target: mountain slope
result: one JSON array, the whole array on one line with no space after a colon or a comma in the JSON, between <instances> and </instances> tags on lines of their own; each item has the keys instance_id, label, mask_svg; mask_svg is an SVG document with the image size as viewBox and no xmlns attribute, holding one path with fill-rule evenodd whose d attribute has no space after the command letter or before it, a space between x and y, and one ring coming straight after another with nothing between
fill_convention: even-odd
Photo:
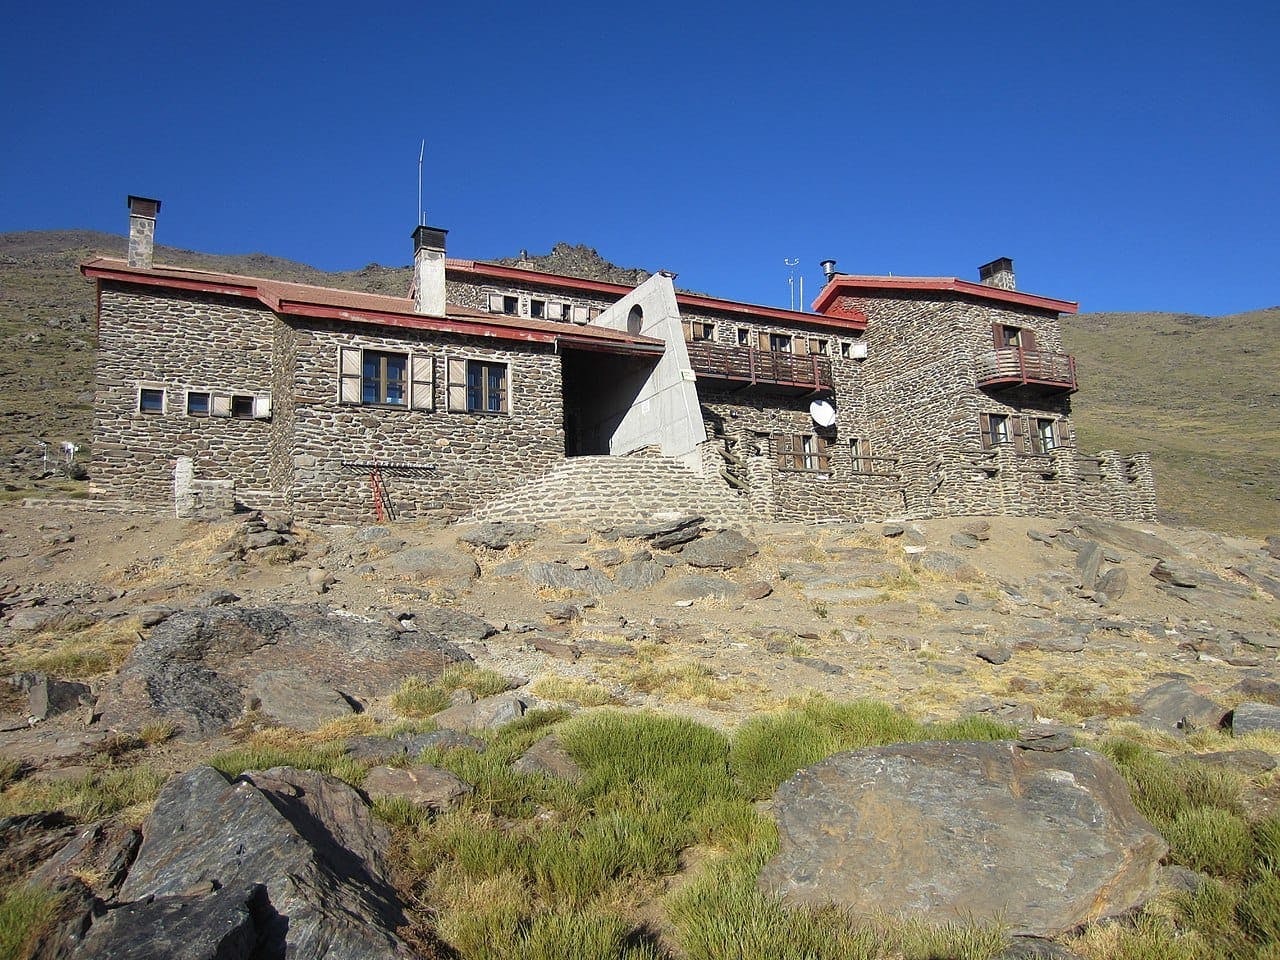
<instances>
[{"instance_id":1,"label":"mountain slope","mask_svg":"<svg viewBox=\"0 0 1280 960\"><path fill-rule=\"evenodd\" d=\"M1166 519L1240 533L1266 534L1280 531L1280 431L1275 416L1280 406L1280 306L1248 313L1214 318L1164 313L1084 314L1064 319L1064 342L1078 358L1082 388L1073 405L1081 444L1085 449L1152 450L1161 506ZM86 443L90 439L95 315L93 285L79 276L78 263L96 254L124 256L124 237L88 231L69 230L0 234L0 397L0 470L27 474L40 457L38 441ZM158 246L155 259L164 263L390 294L405 294L411 280L411 268L369 265L359 270L331 273L265 254L215 255ZM546 254L503 259L512 266L524 260L536 269L628 284L643 282L646 270L615 267L589 247L561 243Z\"/></svg>"}]
</instances>

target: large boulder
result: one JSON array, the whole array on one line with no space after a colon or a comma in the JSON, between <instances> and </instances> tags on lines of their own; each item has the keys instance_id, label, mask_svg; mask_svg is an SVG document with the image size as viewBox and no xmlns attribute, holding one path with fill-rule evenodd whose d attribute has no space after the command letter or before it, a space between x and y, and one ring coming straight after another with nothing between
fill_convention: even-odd
<instances>
[{"instance_id":1,"label":"large boulder","mask_svg":"<svg viewBox=\"0 0 1280 960\"><path fill-rule=\"evenodd\" d=\"M310 682L363 702L390 693L409 675L437 676L447 664L469 660L460 648L429 632L400 632L385 624L317 606L225 606L188 610L170 616L136 646L117 675L105 684L97 707L104 723L115 729L134 729L154 720L170 720L185 736L218 732L241 716L248 700L250 683L266 671L290 670L303 672Z\"/></svg>"},{"instance_id":2,"label":"large boulder","mask_svg":"<svg viewBox=\"0 0 1280 960\"><path fill-rule=\"evenodd\" d=\"M1280 707L1268 704L1255 702L1245 702L1236 707L1232 715L1232 734L1236 736L1257 732L1280 732Z\"/></svg>"},{"instance_id":3,"label":"large boulder","mask_svg":"<svg viewBox=\"0 0 1280 960\"><path fill-rule=\"evenodd\" d=\"M801 904L835 903L863 916L880 912L921 914L933 919L1001 920L1015 934L1048 935L1135 908L1156 893L1164 842L1132 805L1125 781L1104 757L1088 750L1034 751L1006 742L925 742L840 753L799 772L776 790L773 808L780 834L780 848L761 873L760 888Z\"/></svg>"},{"instance_id":4,"label":"large boulder","mask_svg":"<svg viewBox=\"0 0 1280 960\"><path fill-rule=\"evenodd\" d=\"M478 524L457 537L458 541L469 545L497 551L506 549L510 546L532 542L540 535L541 529L537 524L521 522L490 522Z\"/></svg>"},{"instance_id":5,"label":"large boulder","mask_svg":"<svg viewBox=\"0 0 1280 960\"><path fill-rule=\"evenodd\" d=\"M743 566L758 553L758 546L735 530L730 530L694 541L685 546L680 555L688 564L695 567L717 569L731 569Z\"/></svg>"},{"instance_id":6,"label":"large boulder","mask_svg":"<svg viewBox=\"0 0 1280 960\"><path fill-rule=\"evenodd\" d=\"M395 555L391 562L394 570L424 581L439 581L464 587L478 578L480 573L479 566L471 556L463 551L430 547L419 547L405 550Z\"/></svg>"},{"instance_id":7,"label":"large boulder","mask_svg":"<svg viewBox=\"0 0 1280 960\"><path fill-rule=\"evenodd\" d=\"M604 574L592 568L578 569L568 563L562 562L531 562L524 567L522 573L532 587L566 591L598 597L614 593L619 587Z\"/></svg>"},{"instance_id":8,"label":"large boulder","mask_svg":"<svg viewBox=\"0 0 1280 960\"><path fill-rule=\"evenodd\" d=\"M249 705L282 725L305 731L313 730L326 723L349 716L354 712L351 702L332 686L315 680L308 672L296 669L263 671L251 681L248 688Z\"/></svg>"},{"instance_id":9,"label":"large boulder","mask_svg":"<svg viewBox=\"0 0 1280 960\"><path fill-rule=\"evenodd\" d=\"M1195 692L1185 681L1174 679L1150 688L1136 699L1135 704L1143 718L1170 729L1188 732L1195 729L1218 728L1228 713L1227 708Z\"/></svg>"},{"instance_id":10,"label":"large boulder","mask_svg":"<svg viewBox=\"0 0 1280 960\"><path fill-rule=\"evenodd\" d=\"M387 835L356 790L321 773L282 768L246 774L232 783L211 767L199 767L169 780L142 828L143 841L116 900L86 934L77 957L179 956L204 958L282 956L297 960L412 956L395 930L406 922L402 907L388 879L383 858ZM148 953L139 945L148 943L161 952Z\"/></svg>"}]
</instances>

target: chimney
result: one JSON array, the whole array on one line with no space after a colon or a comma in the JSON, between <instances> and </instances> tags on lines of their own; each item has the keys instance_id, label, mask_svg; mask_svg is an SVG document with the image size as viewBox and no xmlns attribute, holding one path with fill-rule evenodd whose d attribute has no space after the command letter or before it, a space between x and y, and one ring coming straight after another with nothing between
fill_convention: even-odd
<instances>
[{"instance_id":1,"label":"chimney","mask_svg":"<svg viewBox=\"0 0 1280 960\"><path fill-rule=\"evenodd\" d=\"M1013 262L1010 258L999 258L979 267L980 282L985 285L1006 290L1016 290Z\"/></svg>"},{"instance_id":2,"label":"chimney","mask_svg":"<svg viewBox=\"0 0 1280 960\"><path fill-rule=\"evenodd\" d=\"M151 269L153 262L153 255L155 224L161 204L159 200L130 195L127 201L130 212L130 225L127 260L128 266L143 269Z\"/></svg>"},{"instance_id":3,"label":"chimney","mask_svg":"<svg viewBox=\"0 0 1280 960\"><path fill-rule=\"evenodd\" d=\"M446 313L446 278L445 274L446 230L425 225L419 225L412 234L414 245L414 310L418 313L443 317Z\"/></svg>"},{"instance_id":4,"label":"chimney","mask_svg":"<svg viewBox=\"0 0 1280 960\"><path fill-rule=\"evenodd\" d=\"M827 282L830 283L836 272L836 262L833 258L821 261L820 265Z\"/></svg>"}]
</instances>

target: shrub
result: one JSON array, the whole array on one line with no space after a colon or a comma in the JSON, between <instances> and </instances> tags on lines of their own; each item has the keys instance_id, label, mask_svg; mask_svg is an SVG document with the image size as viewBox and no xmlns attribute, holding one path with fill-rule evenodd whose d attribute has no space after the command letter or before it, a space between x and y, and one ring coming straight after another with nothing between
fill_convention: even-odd
<instances>
[{"instance_id":1,"label":"shrub","mask_svg":"<svg viewBox=\"0 0 1280 960\"><path fill-rule=\"evenodd\" d=\"M390 706L397 713L403 716L419 718L428 717L443 710L449 706L448 692L433 682L418 676L410 676L403 681L400 687L390 698Z\"/></svg>"}]
</instances>

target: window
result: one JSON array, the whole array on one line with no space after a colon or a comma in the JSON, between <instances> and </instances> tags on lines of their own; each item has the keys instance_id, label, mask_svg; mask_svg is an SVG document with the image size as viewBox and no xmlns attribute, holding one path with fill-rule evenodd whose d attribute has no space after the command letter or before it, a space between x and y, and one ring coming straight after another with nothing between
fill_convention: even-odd
<instances>
[{"instance_id":1,"label":"window","mask_svg":"<svg viewBox=\"0 0 1280 960\"><path fill-rule=\"evenodd\" d=\"M998 340L998 345L1002 348L1018 348L1021 344L1020 339L1021 329L1013 326L1000 325L997 332Z\"/></svg>"},{"instance_id":2,"label":"window","mask_svg":"<svg viewBox=\"0 0 1280 960\"><path fill-rule=\"evenodd\" d=\"M502 298L502 312L507 315L517 315L519 311L519 301L517 296L504 295Z\"/></svg>"},{"instance_id":3,"label":"window","mask_svg":"<svg viewBox=\"0 0 1280 960\"><path fill-rule=\"evenodd\" d=\"M165 406L165 391L161 388L151 388L141 387L138 393L138 413L163 415Z\"/></svg>"},{"instance_id":4,"label":"window","mask_svg":"<svg viewBox=\"0 0 1280 960\"><path fill-rule=\"evenodd\" d=\"M1034 331L1029 328L1007 325L998 323L993 325L994 342L997 349L1020 349L1024 351L1033 351L1037 349Z\"/></svg>"},{"instance_id":5,"label":"window","mask_svg":"<svg viewBox=\"0 0 1280 960\"><path fill-rule=\"evenodd\" d=\"M474 359L450 358L447 362L447 407L449 411L491 414L509 414L509 368L505 362L486 361Z\"/></svg>"},{"instance_id":6,"label":"window","mask_svg":"<svg viewBox=\"0 0 1280 960\"><path fill-rule=\"evenodd\" d=\"M1035 429L1031 436L1033 452L1039 454L1048 453L1056 449L1059 445L1056 423L1053 419L1043 418L1036 418L1035 423Z\"/></svg>"},{"instance_id":7,"label":"window","mask_svg":"<svg viewBox=\"0 0 1280 960\"><path fill-rule=\"evenodd\" d=\"M825 339L813 338L809 340L809 353L826 356L830 354L830 345L829 340Z\"/></svg>"},{"instance_id":8,"label":"window","mask_svg":"<svg viewBox=\"0 0 1280 960\"><path fill-rule=\"evenodd\" d=\"M810 434L795 435L775 434L773 440L777 470L794 471L830 472L829 456L826 440L822 437Z\"/></svg>"},{"instance_id":9,"label":"window","mask_svg":"<svg viewBox=\"0 0 1280 960\"><path fill-rule=\"evenodd\" d=\"M190 417L210 417L210 393L190 391L186 396L186 414Z\"/></svg>"},{"instance_id":10,"label":"window","mask_svg":"<svg viewBox=\"0 0 1280 960\"><path fill-rule=\"evenodd\" d=\"M1010 444L1012 439L1010 416L1001 414L980 414L983 447L989 449L999 446Z\"/></svg>"},{"instance_id":11,"label":"window","mask_svg":"<svg viewBox=\"0 0 1280 960\"><path fill-rule=\"evenodd\" d=\"M715 332L715 325L709 322L689 320L683 320L682 324L684 332L684 337L687 342L709 341L714 340Z\"/></svg>"},{"instance_id":12,"label":"window","mask_svg":"<svg viewBox=\"0 0 1280 960\"><path fill-rule=\"evenodd\" d=\"M869 458L871 457L871 449L869 440L862 438L852 438L850 442L852 473L869 473L874 472L872 463Z\"/></svg>"},{"instance_id":13,"label":"window","mask_svg":"<svg viewBox=\"0 0 1280 960\"><path fill-rule=\"evenodd\" d=\"M361 402L367 404L382 404L398 406L408 406L407 374L408 354L366 350L362 354L361 377Z\"/></svg>"},{"instance_id":14,"label":"window","mask_svg":"<svg viewBox=\"0 0 1280 960\"><path fill-rule=\"evenodd\" d=\"M738 327L736 331L737 344L740 346L749 346L750 344L751 332L749 328L743 327Z\"/></svg>"},{"instance_id":15,"label":"window","mask_svg":"<svg viewBox=\"0 0 1280 960\"><path fill-rule=\"evenodd\" d=\"M232 395L231 399L230 414L232 418L241 419L254 419L255 414L254 397L251 395Z\"/></svg>"},{"instance_id":16,"label":"window","mask_svg":"<svg viewBox=\"0 0 1280 960\"><path fill-rule=\"evenodd\" d=\"M590 307L587 314L588 322L593 322L599 317L602 311L602 308L596 307Z\"/></svg>"},{"instance_id":17,"label":"window","mask_svg":"<svg viewBox=\"0 0 1280 960\"><path fill-rule=\"evenodd\" d=\"M543 319L546 315L546 301L537 299L530 299L530 317L533 319Z\"/></svg>"},{"instance_id":18,"label":"window","mask_svg":"<svg viewBox=\"0 0 1280 960\"><path fill-rule=\"evenodd\" d=\"M768 336L768 347L769 351L791 353L793 348L793 339L791 335L771 333Z\"/></svg>"}]
</instances>

